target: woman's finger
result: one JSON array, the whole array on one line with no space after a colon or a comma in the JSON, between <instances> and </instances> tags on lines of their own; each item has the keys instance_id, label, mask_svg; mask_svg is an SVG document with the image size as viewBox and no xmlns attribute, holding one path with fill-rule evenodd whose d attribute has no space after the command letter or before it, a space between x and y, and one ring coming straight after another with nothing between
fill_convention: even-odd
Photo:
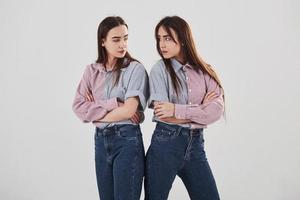
<instances>
[{"instance_id":1,"label":"woman's finger","mask_svg":"<svg viewBox=\"0 0 300 200\"><path fill-rule=\"evenodd\" d=\"M160 108L159 108L154 110L155 114L159 112L162 112L164 110Z\"/></svg>"},{"instance_id":2,"label":"woman's finger","mask_svg":"<svg viewBox=\"0 0 300 200\"><path fill-rule=\"evenodd\" d=\"M137 119L137 113L135 113L132 117L132 118Z\"/></svg>"},{"instance_id":3,"label":"woman's finger","mask_svg":"<svg viewBox=\"0 0 300 200\"><path fill-rule=\"evenodd\" d=\"M136 123L133 117L129 120L133 123Z\"/></svg>"},{"instance_id":4,"label":"woman's finger","mask_svg":"<svg viewBox=\"0 0 300 200\"><path fill-rule=\"evenodd\" d=\"M158 115L162 112L156 111L155 114L155 116L160 116Z\"/></svg>"},{"instance_id":5,"label":"woman's finger","mask_svg":"<svg viewBox=\"0 0 300 200\"><path fill-rule=\"evenodd\" d=\"M213 99L213 98L215 94L214 92L211 92L207 93L207 94L204 99L203 101L206 102L212 99Z\"/></svg>"},{"instance_id":6,"label":"woman's finger","mask_svg":"<svg viewBox=\"0 0 300 200\"><path fill-rule=\"evenodd\" d=\"M163 108L164 104L157 104L154 108L154 109Z\"/></svg>"},{"instance_id":7,"label":"woman's finger","mask_svg":"<svg viewBox=\"0 0 300 200\"><path fill-rule=\"evenodd\" d=\"M218 95L216 94L211 98L214 99L218 97Z\"/></svg>"},{"instance_id":8,"label":"woman's finger","mask_svg":"<svg viewBox=\"0 0 300 200\"><path fill-rule=\"evenodd\" d=\"M92 102L92 99L89 95L89 101Z\"/></svg>"},{"instance_id":9,"label":"woman's finger","mask_svg":"<svg viewBox=\"0 0 300 200\"><path fill-rule=\"evenodd\" d=\"M208 100L212 100L218 97L218 96L215 92L215 94L211 96Z\"/></svg>"},{"instance_id":10,"label":"woman's finger","mask_svg":"<svg viewBox=\"0 0 300 200\"><path fill-rule=\"evenodd\" d=\"M160 111L155 114L155 115L159 117L163 115L165 113L162 111Z\"/></svg>"},{"instance_id":11,"label":"woman's finger","mask_svg":"<svg viewBox=\"0 0 300 200\"><path fill-rule=\"evenodd\" d=\"M86 97L88 101L91 101L90 97L87 92Z\"/></svg>"},{"instance_id":12,"label":"woman's finger","mask_svg":"<svg viewBox=\"0 0 300 200\"><path fill-rule=\"evenodd\" d=\"M154 101L154 104L153 104L155 108L157 105L160 105L158 104L162 102Z\"/></svg>"},{"instance_id":13,"label":"woman's finger","mask_svg":"<svg viewBox=\"0 0 300 200\"><path fill-rule=\"evenodd\" d=\"M134 118L134 122L137 123L139 123L139 119L136 115Z\"/></svg>"},{"instance_id":14,"label":"woman's finger","mask_svg":"<svg viewBox=\"0 0 300 200\"><path fill-rule=\"evenodd\" d=\"M90 98L88 97L90 97L89 94L90 94L89 90L86 90L86 97Z\"/></svg>"},{"instance_id":15,"label":"woman's finger","mask_svg":"<svg viewBox=\"0 0 300 200\"><path fill-rule=\"evenodd\" d=\"M95 101L94 100L93 96L89 93L88 95L91 102Z\"/></svg>"},{"instance_id":16,"label":"woman's finger","mask_svg":"<svg viewBox=\"0 0 300 200\"><path fill-rule=\"evenodd\" d=\"M206 94L208 95L205 96L205 99L208 99L215 94L214 92L210 92Z\"/></svg>"},{"instance_id":17,"label":"woman's finger","mask_svg":"<svg viewBox=\"0 0 300 200\"><path fill-rule=\"evenodd\" d=\"M163 119L169 117L165 114L163 114L158 117L161 119Z\"/></svg>"},{"instance_id":18,"label":"woman's finger","mask_svg":"<svg viewBox=\"0 0 300 200\"><path fill-rule=\"evenodd\" d=\"M138 123L139 121L137 114L136 113L132 116L132 120L134 123Z\"/></svg>"},{"instance_id":19,"label":"woman's finger","mask_svg":"<svg viewBox=\"0 0 300 200\"><path fill-rule=\"evenodd\" d=\"M89 99L89 101L93 102L94 100L93 96L91 92L92 91L86 90L86 95Z\"/></svg>"},{"instance_id":20,"label":"woman's finger","mask_svg":"<svg viewBox=\"0 0 300 200\"><path fill-rule=\"evenodd\" d=\"M137 114L136 119L137 117L137 123L140 123L141 122L141 118L140 114Z\"/></svg>"},{"instance_id":21,"label":"woman's finger","mask_svg":"<svg viewBox=\"0 0 300 200\"><path fill-rule=\"evenodd\" d=\"M93 102L94 100L94 98L92 94L90 94L90 97Z\"/></svg>"},{"instance_id":22,"label":"woman's finger","mask_svg":"<svg viewBox=\"0 0 300 200\"><path fill-rule=\"evenodd\" d=\"M216 94L213 94L209 96L208 95L207 100L211 100L215 98L216 96Z\"/></svg>"}]
</instances>

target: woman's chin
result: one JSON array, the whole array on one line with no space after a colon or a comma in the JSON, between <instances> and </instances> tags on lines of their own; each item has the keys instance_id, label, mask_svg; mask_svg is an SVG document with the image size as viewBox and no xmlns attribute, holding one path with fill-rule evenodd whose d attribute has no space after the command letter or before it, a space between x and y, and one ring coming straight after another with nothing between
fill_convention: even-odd
<instances>
[{"instance_id":1,"label":"woman's chin","mask_svg":"<svg viewBox=\"0 0 300 200\"><path fill-rule=\"evenodd\" d=\"M163 58L166 59L170 59L171 57L172 56L164 55L163 54Z\"/></svg>"}]
</instances>

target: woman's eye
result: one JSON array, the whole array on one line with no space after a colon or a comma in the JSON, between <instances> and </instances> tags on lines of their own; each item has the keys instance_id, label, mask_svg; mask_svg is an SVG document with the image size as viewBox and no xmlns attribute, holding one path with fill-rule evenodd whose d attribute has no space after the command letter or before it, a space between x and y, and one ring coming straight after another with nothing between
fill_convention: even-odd
<instances>
[{"instance_id":1,"label":"woman's eye","mask_svg":"<svg viewBox=\"0 0 300 200\"><path fill-rule=\"evenodd\" d=\"M125 41L129 40L127 39L129 38L124 38Z\"/></svg>"},{"instance_id":2,"label":"woman's eye","mask_svg":"<svg viewBox=\"0 0 300 200\"><path fill-rule=\"evenodd\" d=\"M164 38L167 40L165 41L169 41L173 40L169 37Z\"/></svg>"},{"instance_id":3,"label":"woman's eye","mask_svg":"<svg viewBox=\"0 0 300 200\"><path fill-rule=\"evenodd\" d=\"M113 42L119 42L121 40L117 39L119 40L113 40Z\"/></svg>"}]
</instances>

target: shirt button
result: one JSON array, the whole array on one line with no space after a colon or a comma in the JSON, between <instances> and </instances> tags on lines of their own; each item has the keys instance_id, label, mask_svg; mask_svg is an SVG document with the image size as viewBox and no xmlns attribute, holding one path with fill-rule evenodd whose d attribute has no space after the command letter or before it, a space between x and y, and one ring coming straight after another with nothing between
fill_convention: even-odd
<instances>
[{"instance_id":1,"label":"shirt button","mask_svg":"<svg viewBox=\"0 0 300 200\"><path fill-rule=\"evenodd\" d=\"M186 80L188 80L188 77L186 77Z\"/></svg>"},{"instance_id":2,"label":"shirt button","mask_svg":"<svg viewBox=\"0 0 300 200\"><path fill-rule=\"evenodd\" d=\"M189 102L190 105L193 103Z\"/></svg>"},{"instance_id":3,"label":"shirt button","mask_svg":"<svg viewBox=\"0 0 300 200\"><path fill-rule=\"evenodd\" d=\"M190 92L193 90L189 89L189 93Z\"/></svg>"}]
</instances>

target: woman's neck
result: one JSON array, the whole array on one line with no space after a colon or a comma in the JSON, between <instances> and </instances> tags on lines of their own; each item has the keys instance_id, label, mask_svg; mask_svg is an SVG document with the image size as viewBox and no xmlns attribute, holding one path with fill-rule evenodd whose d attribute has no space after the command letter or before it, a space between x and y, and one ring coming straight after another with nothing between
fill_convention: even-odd
<instances>
[{"instance_id":1,"label":"woman's neck","mask_svg":"<svg viewBox=\"0 0 300 200\"><path fill-rule=\"evenodd\" d=\"M183 62L185 62L183 56L183 54L181 53L173 58L177 59L176 60L182 64L186 64Z\"/></svg>"},{"instance_id":2,"label":"woman's neck","mask_svg":"<svg viewBox=\"0 0 300 200\"><path fill-rule=\"evenodd\" d=\"M105 65L107 71L108 70L112 70L114 67L116 63L117 59L117 58L109 56L108 59L108 60Z\"/></svg>"}]
</instances>

